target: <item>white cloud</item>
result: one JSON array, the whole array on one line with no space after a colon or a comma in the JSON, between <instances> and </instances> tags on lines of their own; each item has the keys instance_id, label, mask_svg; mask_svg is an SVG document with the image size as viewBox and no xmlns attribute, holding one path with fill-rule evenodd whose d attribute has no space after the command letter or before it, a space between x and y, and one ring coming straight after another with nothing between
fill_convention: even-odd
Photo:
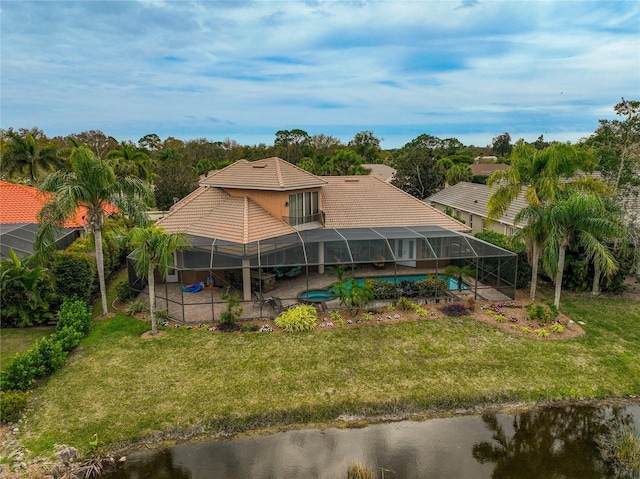
<instances>
[{"instance_id":1,"label":"white cloud","mask_svg":"<svg viewBox=\"0 0 640 479\"><path fill-rule=\"evenodd\" d=\"M240 141L271 143L277 129L300 127L338 136L372 128L376 135L404 143L405 135L428 133L465 138L486 135L483 145L505 130L515 138L535 130L564 133L570 141L581 137L603 117L612 117L612 106L622 97L640 97L640 59L637 41L640 30L640 5L625 1L573 2L449 1L319 1L315 2L273 1L240 2L143 0L100 2L27 2L7 1L2 3L2 128L39 126L52 136L96 128L121 139L134 139L156 130L162 135L222 138L229 136Z\"/></svg>"}]
</instances>

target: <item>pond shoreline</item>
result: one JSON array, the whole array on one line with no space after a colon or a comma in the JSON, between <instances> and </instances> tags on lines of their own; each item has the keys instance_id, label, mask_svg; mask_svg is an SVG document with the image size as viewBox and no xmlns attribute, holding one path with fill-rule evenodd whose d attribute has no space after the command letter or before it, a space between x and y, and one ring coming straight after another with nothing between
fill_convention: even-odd
<instances>
[{"instance_id":1,"label":"pond shoreline","mask_svg":"<svg viewBox=\"0 0 640 479\"><path fill-rule=\"evenodd\" d=\"M341 415L333 420L326 421L299 423L280 423L266 424L258 428L239 429L232 431L225 430L213 431L202 431L200 427L193 430L177 430L158 436L147 437L120 447L114 448L107 454L113 456L123 456L142 449L162 449L183 444L214 440L225 440L243 436L264 435L287 431L305 429L326 429L331 428L342 429L366 427L370 425L406 421L422 421L463 416L489 414L511 414L548 407L579 406L600 407L612 405L617 406L640 406L640 396L597 398L585 399L555 399L533 402L478 403L472 406L451 408L435 407L424 410L409 410L392 414L366 415Z\"/></svg>"}]
</instances>

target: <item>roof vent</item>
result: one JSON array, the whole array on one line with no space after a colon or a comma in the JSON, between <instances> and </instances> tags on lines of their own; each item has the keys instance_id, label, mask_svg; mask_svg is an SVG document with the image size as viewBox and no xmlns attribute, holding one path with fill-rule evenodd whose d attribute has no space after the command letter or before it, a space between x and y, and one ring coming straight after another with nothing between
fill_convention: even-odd
<instances>
[{"instance_id":1,"label":"roof vent","mask_svg":"<svg viewBox=\"0 0 640 479\"><path fill-rule=\"evenodd\" d=\"M265 163L261 164L255 164L251 166L254 168L264 168L268 165Z\"/></svg>"},{"instance_id":2,"label":"roof vent","mask_svg":"<svg viewBox=\"0 0 640 479\"><path fill-rule=\"evenodd\" d=\"M359 182L359 179L345 179L345 182Z\"/></svg>"}]
</instances>

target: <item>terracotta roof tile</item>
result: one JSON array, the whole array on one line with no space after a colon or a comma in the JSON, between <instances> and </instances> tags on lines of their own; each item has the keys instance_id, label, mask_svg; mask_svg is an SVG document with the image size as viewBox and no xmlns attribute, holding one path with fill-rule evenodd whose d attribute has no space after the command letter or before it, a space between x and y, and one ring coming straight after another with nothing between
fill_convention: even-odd
<instances>
[{"instance_id":1,"label":"terracotta roof tile","mask_svg":"<svg viewBox=\"0 0 640 479\"><path fill-rule=\"evenodd\" d=\"M327 184L322 190L322 207L325 213L325 228L335 228L434 225L455 231L469 231L468 227L394 186L383 181L376 177L370 176L347 176L323 177Z\"/></svg>"},{"instance_id":2,"label":"terracotta roof tile","mask_svg":"<svg viewBox=\"0 0 640 479\"><path fill-rule=\"evenodd\" d=\"M225 188L253 189L283 191L322 186L325 182L320 178L280 158L275 157L256 161L240 160L220 170L215 171L207 177L201 180L200 185L205 186L212 186Z\"/></svg>"},{"instance_id":3,"label":"terracotta roof tile","mask_svg":"<svg viewBox=\"0 0 640 479\"><path fill-rule=\"evenodd\" d=\"M51 196L51 193L43 192L34 187L6 182L0 180L0 223L4 224L19 223L38 223L38 214L42 207ZM70 218L65 222L64 227L69 228L75 228L82 227L86 224L84 218L86 214L86 208L78 208L74 217ZM110 205L105 209L110 213L114 213L118 209Z\"/></svg>"}]
</instances>

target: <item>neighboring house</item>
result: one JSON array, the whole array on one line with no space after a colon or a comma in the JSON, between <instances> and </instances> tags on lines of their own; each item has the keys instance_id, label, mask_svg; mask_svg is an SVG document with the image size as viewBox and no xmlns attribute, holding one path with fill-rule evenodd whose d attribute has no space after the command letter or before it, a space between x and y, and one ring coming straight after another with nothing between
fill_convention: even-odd
<instances>
[{"instance_id":1,"label":"neighboring house","mask_svg":"<svg viewBox=\"0 0 640 479\"><path fill-rule=\"evenodd\" d=\"M391 183L397 171L396 169L384 164L362 164L361 166L366 169L370 170L370 175L379 178L387 183Z\"/></svg>"},{"instance_id":2,"label":"neighboring house","mask_svg":"<svg viewBox=\"0 0 640 479\"><path fill-rule=\"evenodd\" d=\"M488 176L496 171L509 169L509 165L504 164L492 163L478 163L469 165L473 176Z\"/></svg>"},{"instance_id":3,"label":"neighboring house","mask_svg":"<svg viewBox=\"0 0 640 479\"><path fill-rule=\"evenodd\" d=\"M474 234L486 229L511 236L522 225L514 224L514 219L518 212L527 205L523 194L511 203L504 215L493 221L487 222L488 211L487 206L488 201L494 190L485 185L466 182L461 182L446 188L425 199L425 202L443 212L448 211L467 225Z\"/></svg>"},{"instance_id":4,"label":"neighboring house","mask_svg":"<svg viewBox=\"0 0 640 479\"><path fill-rule=\"evenodd\" d=\"M264 276L285 273L291 277L297 274L324 273L326 266L366 264L373 265L397 264L406 266L443 268L453 260L478 260L478 251L483 251L484 256L514 261L512 253L496 248L466 234L471 229L456 220L375 176L338 176L318 177L279 158L270 158L252 162L241 160L202 179L199 188L177 203L168 214L155 223L166 231L184 233L192 243L192 248L176 255L173 273L167 277L167 282L193 283L212 279L215 284L232 285L241 291L244 301L250 300L252 292L264 287Z\"/></svg>"},{"instance_id":5,"label":"neighboring house","mask_svg":"<svg viewBox=\"0 0 640 479\"><path fill-rule=\"evenodd\" d=\"M0 181L0 256L9 257L9 250L13 249L19 258L31 255L34 251L33 247L38 227L38 213L50 197L50 193L43 192L34 187L12 183ZM84 219L85 210L79 208L74 217L65 222L64 227L55 231L55 238L58 249L64 249L82 234L86 223ZM113 206L110 211L115 212Z\"/></svg>"}]
</instances>

